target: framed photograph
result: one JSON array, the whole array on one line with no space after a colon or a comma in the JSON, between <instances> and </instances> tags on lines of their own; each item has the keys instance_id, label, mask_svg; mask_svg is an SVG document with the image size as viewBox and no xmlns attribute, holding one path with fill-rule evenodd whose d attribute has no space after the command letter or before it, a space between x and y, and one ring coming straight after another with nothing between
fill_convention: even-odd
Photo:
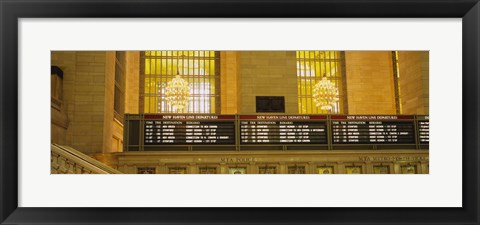
<instances>
[{"instance_id":1,"label":"framed photograph","mask_svg":"<svg viewBox=\"0 0 480 225\"><path fill-rule=\"evenodd\" d=\"M316 0L310 1L142 1L0 1L1 18L0 159L0 224L240 224L438 224L479 224L479 165L478 142L480 7L478 0L444 1L417 0L405 2L387 0L371 1Z\"/></svg>"}]
</instances>

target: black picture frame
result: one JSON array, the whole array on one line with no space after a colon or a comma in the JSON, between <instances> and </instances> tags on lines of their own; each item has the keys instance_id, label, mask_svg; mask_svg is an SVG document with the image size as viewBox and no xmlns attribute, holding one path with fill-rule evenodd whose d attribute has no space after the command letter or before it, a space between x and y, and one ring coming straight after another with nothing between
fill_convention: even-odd
<instances>
[{"instance_id":1,"label":"black picture frame","mask_svg":"<svg viewBox=\"0 0 480 225\"><path fill-rule=\"evenodd\" d=\"M1 23L0 27L1 41L0 66L1 70L0 85L0 217L1 224L479 224L479 156L478 152L479 128L479 103L480 7L479 0L410 0L406 1L392 0L256 0L145 0L141 1L129 0L110 1L74 0L0 0ZM18 18L74 18L171 17L211 17L215 18L234 17L322 17L417 18L462 18L463 72L462 80L463 126L463 207L459 208L32 208L18 207L18 158L17 154L18 142Z\"/></svg>"}]
</instances>

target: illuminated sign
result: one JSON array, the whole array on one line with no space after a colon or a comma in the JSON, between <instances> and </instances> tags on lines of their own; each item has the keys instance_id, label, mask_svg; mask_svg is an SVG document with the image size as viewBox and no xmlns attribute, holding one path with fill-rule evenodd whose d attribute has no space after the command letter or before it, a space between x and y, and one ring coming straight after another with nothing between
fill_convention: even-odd
<instances>
[{"instance_id":1,"label":"illuminated sign","mask_svg":"<svg viewBox=\"0 0 480 225\"><path fill-rule=\"evenodd\" d=\"M235 116L219 115L144 115L144 145L180 145L203 144L215 145L219 144L230 145L235 145Z\"/></svg>"},{"instance_id":2,"label":"illuminated sign","mask_svg":"<svg viewBox=\"0 0 480 225\"><path fill-rule=\"evenodd\" d=\"M419 143L422 145L428 145L429 143L429 116L417 116L417 124Z\"/></svg>"},{"instance_id":3,"label":"illuminated sign","mask_svg":"<svg viewBox=\"0 0 480 225\"><path fill-rule=\"evenodd\" d=\"M338 149L429 149L429 116L399 115L205 115L149 114L141 115L127 114L124 126L124 151L146 151L199 150L288 150L292 149L315 150Z\"/></svg>"},{"instance_id":4,"label":"illuminated sign","mask_svg":"<svg viewBox=\"0 0 480 225\"><path fill-rule=\"evenodd\" d=\"M305 116L301 115L293 116L283 116L245 115L240 115L240 144L327 144L327 127L326 116Z\"/></svg>"},{"instance_id":5,"label":"illuminated sign","mask_svg":"<svg viewBox=\"0 0 480 225\"><path fill-rule=\"evenodd\" d=\"M331 115L332 137L332 144L375 144L379 143L398 144L415 144L415 133L414 116L389 116L369 115L365 116Z\"/></svg>"}]
</instances>

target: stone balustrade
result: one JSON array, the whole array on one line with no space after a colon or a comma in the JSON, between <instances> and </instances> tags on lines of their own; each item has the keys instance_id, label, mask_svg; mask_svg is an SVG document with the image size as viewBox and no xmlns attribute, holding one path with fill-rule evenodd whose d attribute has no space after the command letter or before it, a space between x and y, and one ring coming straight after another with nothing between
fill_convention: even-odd
<instances>
[{"instance_id":1,"label":"stone balustrade","mask_svg":"<svg viewBox=\"0 0 480 225\"><path fill-rule=\"evenodd\" d=\"M80 152L72 148L55 144L51 144L51 174L120 174L122 173Z\"/></svg>"}]
</instances>

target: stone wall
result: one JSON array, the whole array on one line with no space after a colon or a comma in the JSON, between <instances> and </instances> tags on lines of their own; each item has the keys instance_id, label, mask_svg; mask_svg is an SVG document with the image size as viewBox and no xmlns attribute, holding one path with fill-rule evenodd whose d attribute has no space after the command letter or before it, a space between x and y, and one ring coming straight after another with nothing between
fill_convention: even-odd
<instances>
[{"instance_id":1,"label":"stone wall","mask_svg":"<svg viewBox=\"0 0 480 225\"><path fill-rule=\"evenodd\" d=\"M139 93L140 95L139 89L140 57L140 51L128 51L126 54L126 76L125 99L125 113L135 114L139 113Z\"/></svg>"},{"instance_id":2,"label":"stone wall","mask_svg":"<svg viewBox=\"0 0 480 225\"><path fill-rule=\"evenodd\" d=\"M296 60L295 51L239 51L239 90L238 94L239 99L238 112L241 114L249 114L256 113L256 96L285 96L285 113L290 114L298 114L298 108Z\"/></svg>"},{"instance_id":3,"label":"stone wall","mask_svg":"<svg viewBox=\"0 0 480 225\"><path fill-rule=\"evenodd\" d=\"M239 151L233 152L204 152L200 153L190 152L182 152L182 154L174 154L162 152L152 152L148 151L140 152L125 152L117 154L118 158L118 170L127 174L134 174L139 173L139 169L149 169L151 173L164 174L172 173L171 169L183 169L184 173L193 174L199 174L201 169L210 168L213 174L229 174L231 168L245 168L246 174L259 174L261 168L273 168L274 174L289 174L291 168L298 168L300 173L311 174L322 174L325 168L330 169L329 173L340 174L345 174L350 173L349 169L354 168L358 168L358 173L363 174L385 173L390 174L402 174L406 173L425 174L429 174L429 157L428 150L391 150L386 151L370 150L355 151L351 150L298 151L263 151L243 152ZM376 171L380 168L385 171Z\"/></svg>"},{"instance_id":4,"label":"stone wall","mask_svg":"<svg viewBox=\"0 0 480 225\"><path fill-rule=\"evenodd\" d=\"M220 71L221 75L220 76L221 87L220 89L221 93L220 97L221 113L224 114L236 114L238 111L237 104L238 106L238 86L239 60L239 53L232 51L222 51L220 54Z\"/></svg>"},{"instance_id":5,"label":"stone wall","mask_svg":"<svg viewBox=\"0 0 480 225\"><path fill-rule=\"evenodd\" d=\"M59 67L64 71L63 100L66 110L69 123L66 132L66 144L84 152L100 152L104 149L102 136L103 132L104 112L104 107L105 99L104 94L105 82L106 52L88 52L84 51L70 52L52 52L51 64Z\"/></svg>"},{"instance_id":6,"label":"stone wall","mask_svg":"<svg viewBox=\"0 0 480 225\"><path fill-rule=\"evenodd\" d=\"M63 85L63 104L62 109L66 112L64 117L52 108L52 143L65 144L86 153L104 153L121 151L123 142L123 121L114 120L114 97L115 75L115 51L101 51L97 52L87 51L66 51L64 52L52 52L51 64L59 67L64 72ZM125 113L138 113L139 52L127 52L126 74ZM65 123L63 130L58 127Z\"/></svg>"},{"instance_id":7,"label":"stone wall","mask_svg":"<svg viewBox=\"0 0 480 225\"><path fill-rule=\"evenodd\" d=\"M403 114L408 114L429 115L429 51L399 51L398 55L400 79L400 89Z\"/></svg>"},{"instance_id":8,"label":"stone wall","mask_svg":"<svg viewBox=\"0 0 480 225\"><path fill-rule=\"evenodd\" d=\"M396 110L394 86L393 68L392 55L391 51L349 51L345 52L347 88L348 100L348 110L349 114L396 114Z\"/></svg>"}]
</instances>

